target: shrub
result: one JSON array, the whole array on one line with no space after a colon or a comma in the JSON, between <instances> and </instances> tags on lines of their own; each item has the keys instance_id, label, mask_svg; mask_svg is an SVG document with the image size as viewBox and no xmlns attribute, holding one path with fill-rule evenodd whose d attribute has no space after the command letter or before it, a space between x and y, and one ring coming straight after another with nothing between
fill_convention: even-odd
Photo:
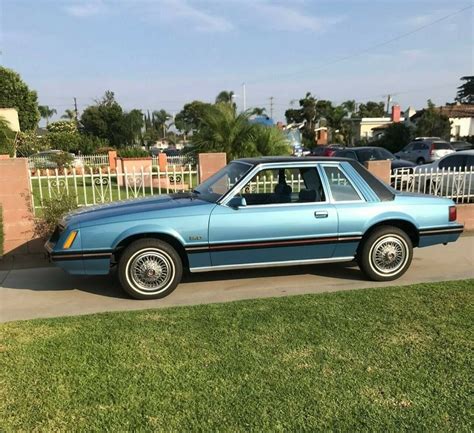
<instances>
[{"instance_id":1,"label":"shrub","mask_svg":"<svg viewBox=\"0 0 474 433\"><path fill-rule=\"evenodd\" d=\"M34 221L34 232L36 236L43 238L49 237L53 232L56 226L65 214L77 208L76 197L65 193L63 193L56 197L43 199L42 215L40 217L36 217Z\"/></svg>"},{"instance_id":2,"label":"shrub","mask_svg":"<svg viewBox=\"0 0 474 433\"><path fill-rule=\"evenodd\" d=\"M66 133L73 134L77 132L77 123L74 121L64 120L60 120L62 121L56 121L51 123L47 125L47 130L52 133Z\"/></svg>"},{"instance_id":3,"label":"shrub","mask_svg":"<svg viewBox=\"0 0 474 433\"><path fill-rule=\"evenodd\" d=\"M109 146L104 146L97 148L95 151L95 153L100 154L108 154L109 151L113 151L117 150L113 147ZM105 139L104 141L106 141Z\"/></svg>"},{"instance_id":4,"label":"shrub","mask_svg":"<svg viewBox=\"0 0 474 433\"><path fill-rule=\"evenodd\" d=\"M16 145L16 150L17 156L24 157L28 157L38 152L50 149L51 148L50 143L48 136L39 136L33 131L28 132L19 132L17 136Z\"/></svg>"},{"instance_id":5,"label":"shrub","mask_svg":"<svg viewBox=\"0 0 474 433\"><path fill-rule=\"evenodd\" d=\"M97 152L97 149L108 145L108 140L79 133L57 132L47 134L47 135L51 148L68 152L87 154L92 154Z\"/></svg>"},{"instance_id":6,"label":"shrub","mask_svg":"<svg viewBox=\"0 0 474 433\"><path fill-rule=\"evenodd\" d=\"M68 168L69 167L73 164L74 160L74 158L72 154L65 152L60 152L58 153L52 154L49 158L50 160L56 164L58 169Z\"/></svg>"},{"instance_id":7,"label":"shrub","mask_svg":"<svg viewBox=\"0 0 474 433\"><path fill-rule=\"evenodd\" d=\"M122 158L137 158L150 157L150 156L149 152L142 149L138 147L127 147L120 149L118 152L118 156Z\"/></svg>"}]
</instances>

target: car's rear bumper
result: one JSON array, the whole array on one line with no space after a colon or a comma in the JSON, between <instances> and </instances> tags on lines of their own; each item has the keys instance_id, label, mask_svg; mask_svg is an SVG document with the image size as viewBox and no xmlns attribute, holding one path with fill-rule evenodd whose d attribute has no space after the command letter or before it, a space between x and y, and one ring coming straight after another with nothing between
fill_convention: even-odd
<instances>
[{"instance_id":1,"label":"car's rear bumper","mask_svg":"<svg viewBox=\"0 0 474 433\"><path fill-rule=\"evenodd\" d=\"M419 247L424 247L433 245L438 244L443 244L451 242L455 242L464 231L464 226L460 224L453 224L451 225L420 229L419 232Z\"/></svg>"}]
</instances>

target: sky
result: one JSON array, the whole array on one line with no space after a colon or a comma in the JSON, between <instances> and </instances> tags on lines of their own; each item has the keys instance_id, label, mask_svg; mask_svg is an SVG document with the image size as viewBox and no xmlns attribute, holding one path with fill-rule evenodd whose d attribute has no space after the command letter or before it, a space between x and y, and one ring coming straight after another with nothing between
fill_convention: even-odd
<instances>
[{"instance_id":1,"label":"sky","mask_svg":"<svg viewBox=\"0 0 474 433\"><path fill-rule=\"evenodd\" d=\"M247 107L265 107L270 113L270 97L273 97L273 112L275 120L284 120L284 110L298 106L298 100L309 91L319 99L329 99L337 103L350 99L362 102L369 100L385 100L388 93L403 109L409 106L422 109L429 97L437 104L453 101L460 76L474 75L473 24L474 1L460 0L220 0L0 0L0 64L18 72L31 88L37 91L40 104L55 108L59 115L72 106L76 96L80 111L108 90L114 91L117 99L125 109L164 110L177 114L185 103L194 100L212 101L221 90L234 90L239 109L243 108L243 83L245 83Z\"/></svg>"}]
</instances>

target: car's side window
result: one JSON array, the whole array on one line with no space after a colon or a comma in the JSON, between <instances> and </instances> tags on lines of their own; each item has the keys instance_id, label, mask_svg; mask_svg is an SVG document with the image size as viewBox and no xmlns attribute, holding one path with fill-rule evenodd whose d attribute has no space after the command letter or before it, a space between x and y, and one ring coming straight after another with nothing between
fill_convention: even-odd
<instances>
[{"instance_id":1,"label":"car's side window","mask_svg":"<svg viewBox=\"0 0 474 433\"><path fill-rule=\"evenodd\" d=\"M335 166L325 166L324 169L326 176L328 180L332 196L335 201L348 201L361 200L361 198L346 176L339 167Z\"/></svg>"},{"instance_id":2,"label":"car's side window","mask_svg":"<svg viewBox=\"0 0 474 433\"><path fill-rule=\"evenodd\" d=\"M297 203L318 202L325 201L325 197L324 192L318 171L315 167L299 167L295 168L278 168L261 170L240 190L239 194L246 199L247 205L265 205L287 203Z\"/></svg>"}]
</instances>

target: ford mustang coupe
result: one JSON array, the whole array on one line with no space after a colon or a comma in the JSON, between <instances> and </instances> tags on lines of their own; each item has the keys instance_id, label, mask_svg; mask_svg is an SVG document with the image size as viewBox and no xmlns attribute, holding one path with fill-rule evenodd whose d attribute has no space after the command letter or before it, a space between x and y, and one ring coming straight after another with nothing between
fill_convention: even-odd
<instances>
[{"instance_id":1,"label":"ford mustang coupe","mask_svg":"<svg viewBox=\"0 0 474 433\"><path fill-rule=\"evenodd\" d=\"M130 295L139 299L161 298L172 292L179 283L185 268L192 272L325 263L356 261L365 275L372 280L383 281L396 279L406 272L412 260L413 248L457 241L464 227L456 222L456 208L451 200L426 195L400 193L378 180L356 161L340 158L312 158L272 157L235 160L199 185L192 192L151 197L80 209L63 219L46 245L51 260L71 274L92 275L108 274L116 265L121 285Z\"/></svg>"}]
</instances>

